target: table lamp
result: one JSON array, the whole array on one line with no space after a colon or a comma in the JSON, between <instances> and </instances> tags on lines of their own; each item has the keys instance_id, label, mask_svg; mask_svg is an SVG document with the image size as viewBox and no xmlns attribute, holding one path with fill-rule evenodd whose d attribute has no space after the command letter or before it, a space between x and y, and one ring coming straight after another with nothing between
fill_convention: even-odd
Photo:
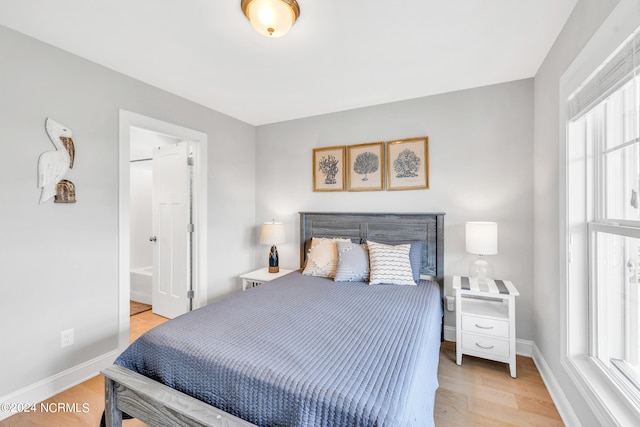
<instances>
[{"instance_id":1,"label":"table lamp","mask_svg":"<svg viewBox=\"0 0 640 427\"><path fill-rule=\"evenodd\" d=\"M493 280L493 267L484 259L484 255L493 255L498 253L497 230L497 223L493 222L468 222L465 224L466 246L466 252L478 255L478 258L471 263L469 267L469 274L470 278L477 280L478 283L485 283L489 280Z\"/></svg>"},{"instance_id":2,"label":"table lamp","mask_svg":"<svg viewBox=\"0 0 640 427\"><path fill-rule=\"evenodd\" d=\"M260 244L271 245L269 256L269 267L268 271L271 273L275 273L279 272L278 252L277 251L276 244L285 243L286 241L285 229L283 223L272 220L272 222L267 222L262 225Z\"/></svg>"}]
</instances>

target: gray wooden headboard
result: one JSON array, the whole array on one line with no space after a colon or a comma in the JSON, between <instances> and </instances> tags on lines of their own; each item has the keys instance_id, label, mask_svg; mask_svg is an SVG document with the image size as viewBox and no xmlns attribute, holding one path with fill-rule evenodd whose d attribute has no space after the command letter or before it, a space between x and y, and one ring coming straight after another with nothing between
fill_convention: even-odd
<instances>
[{"instance_id":1,"label":"gray wooden headboard","mask_svg":"<svg viewBox=\"0 0 640 427\"><path fill-rule=\"evenodd\" d=\"M424 241L423 248L421 270L421 275L433 276L439 284L443 295L444 277L444 213L339 213L317 212L300 212L300 266L304 267L305 259L312 237L339 237L355 239L379 241Z\"/></svg>"}]
</instances>

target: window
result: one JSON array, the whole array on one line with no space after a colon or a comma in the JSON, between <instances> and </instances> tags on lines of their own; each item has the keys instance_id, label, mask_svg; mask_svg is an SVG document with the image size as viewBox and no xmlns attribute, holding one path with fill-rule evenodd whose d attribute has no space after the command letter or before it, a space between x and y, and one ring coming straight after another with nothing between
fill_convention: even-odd
<instances>
[{"instance_id":1,"label":"window","mask_svg":"<svg viewBox=\"0 0 640 427\"><path fill-rule=\"evenodd\" d=\"M587 82L574 93L569 102L573 116L568 126L568 155L567 159L569 214L571 218L579 218L572 226L583 231L586 250L582 253L585 259L579 266L587 271L581 277L587 279L589 302L587 356L636 405L640 407L640 154L640 77L635 75L636 45L636 37L632 36ZM569 286L586 286L579 278L569 276Z\"/></svg>"}]
</instances>

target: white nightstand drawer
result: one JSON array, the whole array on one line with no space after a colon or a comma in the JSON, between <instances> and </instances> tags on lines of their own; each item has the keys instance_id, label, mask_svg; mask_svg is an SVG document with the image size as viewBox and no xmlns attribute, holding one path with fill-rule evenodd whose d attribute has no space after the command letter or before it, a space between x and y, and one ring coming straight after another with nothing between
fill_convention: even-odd
<instances>
[{"instance_id":1,"label":"white nightstand drawer","mask_svg":"<svg viewBox=\"0 0 640 427\"><path fill-rule=\"evenodd\" d=\"M469 352L471 354L481 352L490 355L502 357L509 357L509 341L494 338L463 333L462 336L462 347L465 352Z\"/></svg>"},{"instance_id":2,"label":"white nightstand drawer","mask_svg":"<svg viewBox=\"0 0 640 427\"><path fill-rule=\"evenodd\" d=\"M505 338L509 339L509 322L500 320L474 316L465 314L462 314L462 331L488 335Z\"/></svg>"}]
</instances>

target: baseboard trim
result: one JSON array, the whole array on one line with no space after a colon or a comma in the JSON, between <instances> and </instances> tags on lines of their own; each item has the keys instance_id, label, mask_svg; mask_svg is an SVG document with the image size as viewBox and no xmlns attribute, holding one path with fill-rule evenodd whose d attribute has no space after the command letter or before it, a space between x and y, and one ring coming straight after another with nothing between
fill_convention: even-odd
<instances>
[{"instance_id":1,"label":"baseboard trim","mask_svg":"<svg viewBox=\"0 0 640 427\"><path fill-rule=\"evenodd\" d=\"M516 354L519 355L527 357L532 358L533 354L533 348L534 344L533 341L521 339L516 339Z\"/></svg>"},{"instance_id":2,"label":"baseboard trim","mask_svg":"<svg viewBox=\"0 0 640 427\"><path fill-rule=\"evenodd\" d=\"M131 290L130 295L130 300L146 304L152 304L152 300L151 296L146 293L139 291Z\"/></svg>"},{"instance_id":3,"label":"baseboard trim","mask_svg":"<svg viewBox=\"0 0 640 427\"><path fill-rule=\"evenodd\" d=\"M456 328L451 326L444 326L444 339L447 341L456 342Z\"/></svg>"},{"instance_id":4,"label":"baseboard trim","mask_svg":"<svg viewBox=\"0 0 640 427\"><path fill-rule=\"evenodd\" d=\"M573 426L580 426L581 424L566 396L546 362L540 351L534 343L533 346L533 360L550 395L565 425L570 427Z\"/></svg>"},{"instance_id":5,"label":"baseboard trim","mask_svg":"<svg viewBox=\"0 0 640 427\"><path fill-rule=\"evenodd\" d=\"M527 357L532 357L534 345L533 341L520 339L516 339L516 354ZM444 339L447 341L456 342L456 328L452 326L444 326Z\"/></svg>"},{"instance_id":6,"label":"baseboard trim","mask_svg":"<svg viewBox=\"0 0 640 427\"><path fill-rule=\"evenodd\" d=\"M27 403L32 404L36 404L89 379L99 374L101 370L111 365L120 352L118 349L110 352L32 384L22 388L10 394L4 396L0 396L0 402L5 403L14 403L23 405ZM16 413L0 411L0 420L6 419Z\"/></svg>"}]
</instances>

